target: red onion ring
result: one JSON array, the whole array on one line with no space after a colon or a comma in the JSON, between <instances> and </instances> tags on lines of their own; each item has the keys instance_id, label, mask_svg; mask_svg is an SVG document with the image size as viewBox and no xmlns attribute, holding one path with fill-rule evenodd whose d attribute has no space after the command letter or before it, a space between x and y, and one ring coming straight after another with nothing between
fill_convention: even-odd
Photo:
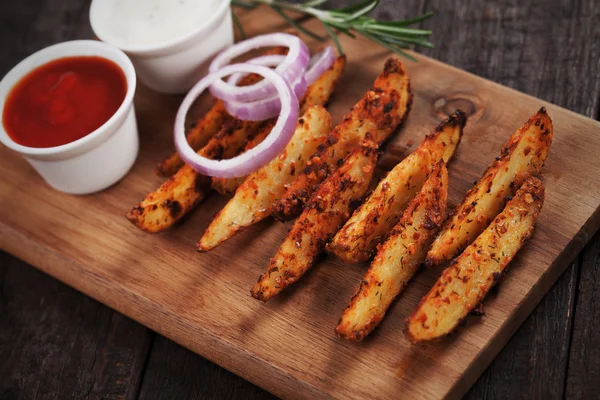
<instances>
[{"instance_id":1,"label":"red onion ring","mask_svg":"<svg viewBox=\"0 0 600 400\"><path fill-rule=\"evenodd\" d=\"M265 165L282 152L294 133L299 112L298 99L285 79L276 72L266 67L245 63L226 66L215 72L210 73L198 82L189 92L184 99L178 111L175 121L174 133L175 145L182 159L191 167L200 174L222 178L231 178L245 176ZM271 84L275 89L281 101L281 111L274 127L267 137L260 144L236 157L224 160L213 160L202 156L195 152L189 144L186 138L184 126L185 118L191 106L198 96L208 88L213 82L218 81L225 83L222 78L238 72L254 73L263 76L265 81Z\"/></svg>"},{"instance_id":2,"label":"red onion ring","mask_svg":"<svg viewBox=\"0 0 600 400\"><path fill-rule=\"evenodd\" d=\"M247 103L231 102L225 103L225 107L228 113L239 120L246 121L261 121L273 118L279 114L281 109L281 105L280 98L276 95L267 99ZM300 81L294 84L292 90L296 94L296 98L302 97L307 87L306 80L302 77L300 77Z\"/></svg>"},{"instance_id":3,"label":"red onion ring","mask_svg":"<svg viewBox=\"0 0 600 400\"><path fill-rule=\"evenodd\" d=\"M281 105L281 101L277 94L266 99L250 102L225 102L225 108L229 114L243 121L260 121L272 118L276 116L280 113ZM294 83L290 85L297 99L302 98L308 86L304 75L299 75Z\"/></svg>"},{"instance_id":4,"label":"red onion ring","mask_svg":"<svg viewBox=\"0 0 600 400\"><path fill-rule=\"evenodd\" d=\"M306 81L309 86L313 84L320 76L332 66L336 58L334 49L331 46L327 46L324 50L317 54L312 57L309 63L308 68L305 74Z\"/></svg>"},{"instance_id":5,"label":"red onion ring","mask_svg":"<svg viewBox=\"0 0 600 400\"><path fill-rule=\"evenodd\" d=\"M273 33L259 36L238 43L221 52L210 64L209 72L216 72L235 58L252 50L264 47L283 46L288 47L288 53L283 61L277 66L276 71L288 82L293 82L298 75L304 74L310 58L308 47L296 36L283 33ZM248 102L263 99L275 94L276 88L264 80L250 86L235 86L221 80L217 80L211 85L210 90L215 97L225 101Z\"/></svg>"},{"instance_id":6,"label":"red onion ring","mask_svg":"<svg viewBox=\"0 0 600 400\"><path fill-rule=\"evenodd\" d=\"M278 65L284 61L286 56L282 55L275 54L271 55L260 56L245 62L256 65L260 65L270 67L274 67ZM227 83L231 85L237 86L241 79L249 74L243 73L237 73L232 75L227 79Z\"/></svg>"},{"instance_id":7,"label":"red onion ring","mask_svg":"<svg viewBox=\"0 0 600 400\"><path fill-rule=\"evenodd\" d=\"M251 102L235 102L231 101L224 103L229 114L241 120L249 121L258 121L272 118L279 114L280 108L280 102L278 96L270 96L272 97ZM291 85L298 99L302 98L308 86L312 84L327 70L331 67L335 61L335 53L332 47L328 46L321 52L313 56L310 61L308 69L305 74L298 75L294 82ZM279 55L268 55L251 59L248 63L272 67L277 65L285 59L285 56ZM227 80L227 84L236 85L245 74L234 74Z\"/></svg>"},{"instance_id":8,"label":"red onion ring","mask_svg":"<svg viewBox=\"0 0 600 400\"><path fill-rule=\"evenodd\" d=\"M280 101L278 96L275 95L268 98L252 102L226 102L225 105L229 114L241 120L248 121L259 121L269 119L278 115L280 111ZM258 57L248 61L246 63L271 67L279 65L286 57L282 55L268 55ZM303 96L308 86L303 74L299 74L291 86L298 100ZM237 73L230 76L227 81L228 84L236 85L247 74Z\"/></svg>"}]
</instances>

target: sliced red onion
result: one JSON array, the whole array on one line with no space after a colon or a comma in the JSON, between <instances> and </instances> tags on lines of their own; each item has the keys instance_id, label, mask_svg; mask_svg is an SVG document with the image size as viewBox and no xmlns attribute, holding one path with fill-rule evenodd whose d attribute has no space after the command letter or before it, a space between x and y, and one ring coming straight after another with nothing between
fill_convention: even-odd
<instances>
[{"instance_id":1,"label":"sliced red onion","mask_svg":"<svg viewBox=\"0 0 600 400\"><path fill-rule=\"evenodd\" d=\"M277 94L268 98L252 102L226 102L225 105L229 114L241 120L248 121L259 121L269 119L278 115L280 111L280 101ZM265 55L250 60L246 63L271 67L279 65L286 57L282 55ZM304 95L307 87L306 81L303 74L300 74L291 85L293 91L298 99ZM231 75L226 82L232 85L237 85L242 78L249 74L245 73L237 73Z\"/></svg>"},{"instance_id":2,"label":"sliced red onion","mask_svg":"<svg viewBox=\"0 0 600 400\"><path fill-rule=\"evenodd\" d=\"M266 99L250 102L226 102L225 105L227 112L231 115L243 121L260 121L272 118L276 116L280 113L281 103L279 96L277 94ZM297 99L302 98L307 88L307 83L304 75L299 75L291 86Z\"/></svg>"},{"instance_id":3,"label":"sliced red onion","mask_svg":"<svg viewBox=\"0 0 600 400\"><path fill-rule=\"evenodd\" d=\"M332 66L335 61L335 52L331 46L327 46L323 51L313 56L310 61L308 68L305 74L306 81L309 86L313 84L320 76Z\"/></svg>"},{"instance_id":4,"label":"sliced red onion","mask_svg":"<svg viewBox=\"0 0 600 400\"><path fill-rule=\"evenodd\" d=\"M274 67L278 65L283 62L286 56L273 54L274 55L270 55L260 56L245 62L255 65L260 65L270 67ZM248 75L247 73L237 73L232 75L227 79L227 83L231 85L237 86L241 79Z\"/></svg>"},{"instance_id":5,"label":"sliced red onion","mask_svg":"<svg viewBox=\"0 0 600 400\"><path fill-rule=\"evenodd\" d=\"M284 61L277 66L276 71L288 82L293 82L298 75L304 74L310 58L309 51L305 43L296 36L283 33L273 33L255 37L238 43L221 52L212 62L209 68L209 72L214 72L221 69L235 58L252 50L265 47L284 46L289 49ZM276 90L274 86L264 80L250 86L234 86L220 79L211 84L210 91L216 98L226 101L248 102L267 98L275 94Z\"/></svg>"},{"instance_id":6,"label":"sliced red onion","mask_svg":"<svg viewBox=\"0 0 600 400\"><path fill-rule=\"evenodd\" d=\"M244 63L226 66L215 72L210 73L198 82L189 92L184 99L178 111L175 121L174 133L175 145L182 159L196 171L201 174L221 178L231 178L245 176L265 165L282 152L294 133L299 110L298 100L293 91L285 79L276 72L266 67ZM236 157L225 160L213 160L202 156L195 152L187 141L184 127L185 117L196 98L214 82L237 72L253 73L263 76L265 81L273 85L281 101L281 111L274 127L270 133L260 144Z\"/></svg>"},{"instance_id":7,"label":"sliced red onion","mask_svg":"<svg viewBox=\"0 0 600 400\"><path fill-rule=\"evenodd\" d=\"M259 121L271 118L279 114L280 101L276 95L269 98L252 102L225 102L226 108L229 114L241 120ZM328 46L321 52L311 58L308 69L305 74L300 74L292 84L292 87L298 99L302 98L308 86L312 84L327 70L331 67L335 61L335 53L332 47ZM266 55L251 60L247 63L272 67L277 65L284 60L285 56L277 55ZM236 85L245 74L234 74L227 81L229 84Z\"/></svg>"}]
</instances>

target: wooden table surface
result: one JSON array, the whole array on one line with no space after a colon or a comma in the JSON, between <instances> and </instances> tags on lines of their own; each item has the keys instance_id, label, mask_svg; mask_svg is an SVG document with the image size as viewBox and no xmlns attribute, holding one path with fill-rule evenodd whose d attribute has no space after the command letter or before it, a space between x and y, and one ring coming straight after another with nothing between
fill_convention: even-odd
<instances>
[{"instance_id":1,"label":"wooden table surface","mask_svg":"<svg viewBox=\"0 0 600 400\"><path fill-rule=\"evenodd\" d=\"M141 398L159 399L188 398L270 398L266 392L38 271L4 252L0 254L0 399ZM432 39L437 48L424 52L429 56L595 119L600 119L600 8L596 0L511 1L383 0L376 13L379 18L400 18L431 10L437 15L422 25L435 31ZM467 395L468 398L597 398L600 385L600 300L600 234L596 234ZM88 19L89 3L76 0L25 0L0 2L0 75L4 75L12 66L27 55L48 45L67 40L93 37ZM339 0L331 3L342 4L350 1Z\"/></svg>"}]
</instances>

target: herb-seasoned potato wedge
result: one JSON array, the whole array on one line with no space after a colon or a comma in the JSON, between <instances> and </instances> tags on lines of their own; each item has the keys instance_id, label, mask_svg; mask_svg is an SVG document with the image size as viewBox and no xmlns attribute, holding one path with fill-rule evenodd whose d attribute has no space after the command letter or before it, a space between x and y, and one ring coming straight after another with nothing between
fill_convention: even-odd
<instances>
[{"instance_id":1,"label":"herb-seasoned potato wedge","mask_svg":"<svg viewBox=\"0 0 600 400\"><path fill-rule=\"evenodd\" d=\"M544 185L536 178L530 177L517 192L516 196L509 201L504 209L474 242L446 269L431 290L422 300L415 312L407 320L407 331L410 339L415 342L426 341L439 338L452 332L482 300L499 278L524 243L532 234L537 217L544 200Z\"/></svg>"},{"instance_id":2,"label":"herb-seasoned potato wedge","mask_svg":"<svg viewBox=\"0 0 600 400\"><path fill-rule=\"evenodd\" d=\"M501 154L485 172L477 184L467 193L465 198L445 223L428 253L426 261L427 266L443 263L450 260L457 255L476 238L502 209L508 197L513 195L526 178L539 172L547 157L551 145L553 133L552 121L543 107L513 134L502 150Z\"/></svg>"},{"instance_id":3,"label":"herb-seasoned potato wedge","mask_svg":"<svg viewBox=\"0 0 600 400\"><path fill-rule=\"evenodd\" d=\"M319 105L324 106L328 102L341 78L344 71L347 60L345 55L337 57L331 67L326 71L311 85L309 87L300 102L301 116L311 105Z\"/></svg>"},{"instance_id":4,"label":"herb-seasoned potato wedge","mask_svg":"<svg viewBox=\"0 0 600 400\"><path fill-rule=\"evenodd\" d=\"M300 111L299 115L303 115L310 106L317 105L324 106L328 102L344 71L346 60L346 56L340 56L335 61L331 67L320 76L314 84L310 85L300 102ZM239 178L212 178L212 187L218 192L223 195L233 195L238 187L243 183L246 177ZM269 124L265 124L255 138L249 141L246 146L245 151L252 149L262 141L270 132L275 121L274 118Z\"/></svg>"},{"instance_id":5,"label":"herb-seasoned potato wedge","mask_svg":"<svg viewBox=\"0 0 600 400\"><path fill-rule=\"evenodd\" d=\"M210 139L218 132L224 124L233 118L227 112L224 103L218 99L203 117L199 118L187 134L187 138L188 142L193 149L197 151L207 144ZM184 163L177 152L173 152L169 157L157 166L155 171L158 176L168 177L176 173L184 164Z\"/></svg>"},{"instance_id":6,"label":"herb-seasoned potato wedge","mask_svg":"<svg viewBox=\"0 0 600 400\"><path fill-rule=\"evenodd\" d=\"M128 214L127 218L142 230L151 233L160 232L170 227L201 202L210 189L211 179L203 176L194 171L191 167L184 165L157 190L147 195L145 199ZM252 143L252 147L257 145L270 131L267 126L272 126L272 121L242 121L235 119L231 119L224 125L219 133L210 139L207 145L198 152L207 158L222 159L227 159L238 155L248 143ZM345 65L345 57L340 57L334 64L335 69L326 71L327 77L324 81L320 78L308 88L300 103L305 107L309 107L309 101L322 99L326 95L325 90L330 95L340 77Z\"/></svg>"},{"instance_id":7,"label":"herb-seasoned potato wedge","mask_svg":"<svg viewBox=\"0 0 600 400\"><path fill-rule=\"evenodd\" d=\"M230 196L234 195L238 187L245 181L248 176L241 176L243 177L231 178L219 178L211 177L211 187L220 194L226 196ZM249 140L244 149L245 152L255 147L264 140L275 126L276 119L271 119L266 121L260 128L255 136Z\"/></svg>"},{"instance_id":8,"label":"herb-seasoned potato wedge","mask_svg":"<svg viewBox=\"0 0 600 400\"><path fill-rule=\"evenodd\" d=\"M210 178L200 175L188 165L184 165L155 191L147 195L145 199L127 214L127 218L141 229L149 233L157 233L169 228L204 199L210 188ZM198 152L205 157L216 159L230 158L239 154L242 150L248 139L260 127L260 123L233 119L228 121L218 134L210 139L209 143Z\"/></svg>"},{"instance_id":9,"label":"herb-seasoned potato wedge","mask_svg":"<svg viewBox=\"0 0 600 400\"><path fill-rule=\"evenodd\" d=\"M208 143L210 139L218 133L226 122L234 119L227 112L224 103L217 99L214 104L204 116L199 118L187 134L187 140L191 147L197 152ZM184 164L178 153L174 152L164 161L158 165L155 172L158 176L168 177L176 173ZM262 80L262 76L255 74L249 74L240 80L240 85L251 85ZM266 55L271 54L278 54L283 55L287 54L287 48L283 47L277 47L263 53Z\"/></svg>"},{"instance_id":10,"label":"herb-seasoned potato wedge","mask_svg":"<svg viewBox=\"0 0 600 400\"><path fill-rule=\"evenodd\" d=\"M367 135L366 139L360 143L339 168L322 183L307 204L303 213L295 222L291 230L276 254L272 259L266 273L261 276L251 292L253 297L266 302L285 288L299 279L314 263L317 257L324 249L326 241L332 237L347 219L367 190L374 171L378 153L378 144Z\"/></svg>"},{"instance_id":11,"label":"herb-seasoned potato wedge","mask_svg":"<svg viewBox=\"0 0 600 400\"><path fill-rule=\"evenodd\" d=\"M243 177L231 178L211 178L211 186L215 191L224 196L233 196L241 184L246 180L248 176L241 176ZM249 148L246 148L245 151L249 150Z\"/></svg>"},{"instance_id":12,"label":"herb-seasoned potato wedge","mask_svg":"<svg viewBox=\"0 0 600 400\"><path fill-rule=\"evenodd\" d=\"M463 130L466 123L466 116L462 111L458 111L437 126L433 132L426 136L422 143L414 152L393 168L385 178L381 180L376 188L370 196L353 215L327 246L327 250L346 262L356 263L368 260L376 251L377 245L381 243L400 219L408 203L421 188L426 177L440 158L447 163L453 155L461 139Z\"/></svg>"},{"instance_id":13,"label":"herb-seasoned potato wedge","mask_svg":"<svg viewBox=\"0 0 600 400\"><path fill-rule=\"evenodd\" d=\"M445 218L448 187L448 173L444 162L441 158L418 193L411 201L398 224L393 228L388 239L380 248L360 286L340 320L335 330L338 337L350 340L361 340L378 326L395 297L402 291L424 260L429 246Z\"/></svg>"},{"instance_id":14,"label":"herb-seasoned potato wedge","mask_svg":"<svg viewBox=\"0 0 600 400\"><path fill-rule=\"evenodd\" d=\"M396 129L409 112L412 104L412 93L410 87L409 79L401 62L395 58L389 58L385 64L384 71L376 80L373 86L353 108L351 112L334 128L328 141L334 143L331 147L322 149L315 154L305 169L294 183L289 187L281 201L274 209L274 216L283 220L291 219L300 213L303 205L310 197L322 181L336 169L339 164L356 146L368 133L378 145L385 141Z\"/></svg>"},{"instance_id":15,"label":"herb-seasoned potato wedge","mask_svg":"<svg viewBox=\"0 0 600 400\"><path fill-rule=\"evenodd\" d=\"M324 143L331 128L331 118L328 112L321 106L313 106L300 118L294 135L281 154L264 167L253 173L246 179L229 202L217 215L198 244L198 251L208 251L247 227L269 216L272 207L285 191L287 185L295 179L317 147Z\"/></svg>"}]
</instances>

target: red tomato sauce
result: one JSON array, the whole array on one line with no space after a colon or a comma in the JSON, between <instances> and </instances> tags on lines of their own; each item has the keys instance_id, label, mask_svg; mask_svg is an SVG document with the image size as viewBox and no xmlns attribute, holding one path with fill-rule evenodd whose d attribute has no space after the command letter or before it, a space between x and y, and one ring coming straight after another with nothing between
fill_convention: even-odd
<instances>
[{"instance_id":1,"label":"red tomato sauce","mask_svg":"<svg viewBox=\"0 0 600 400\"><path fill-rule=\"evenodd\" d=\"M93 132L113 116L124 100L127 90L126 78L120 67L113 62L102 57L90 56L60 58L38 67L25 76L12 88L7 97L2 117L2 122L7 133L17 143L29 147L44 148L62 145L75 141Z\"/></svg>"}]
</instances>

